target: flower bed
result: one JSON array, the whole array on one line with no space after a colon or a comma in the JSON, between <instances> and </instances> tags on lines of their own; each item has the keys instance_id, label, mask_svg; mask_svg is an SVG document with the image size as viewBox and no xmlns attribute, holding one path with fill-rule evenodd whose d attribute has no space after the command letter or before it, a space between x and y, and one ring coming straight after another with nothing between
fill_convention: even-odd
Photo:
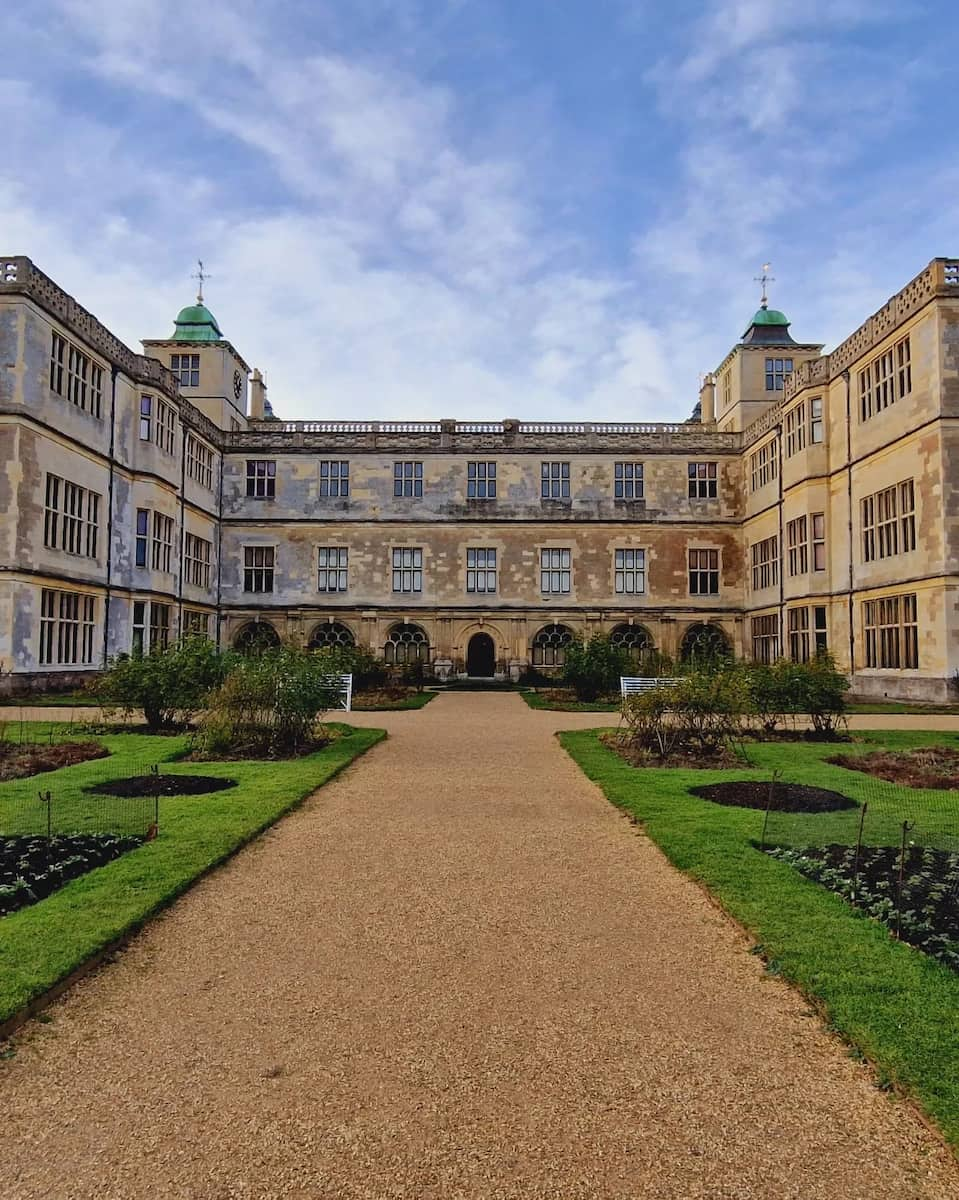
<instances>
[{"instance_id":1,"label":"flower bed","mask_svg":"<svg viewBox=\"0 0 959 1200\"><path fill-rule=\"evenodd\" d=\"M14 780L107 756L109 751L98 742L90 741L73 741L43 744L0 741L0 781Z\"/></svg>"},{"instance_id":2,"label":"flower bed","mask_svg":"<svg viewBox=\"0 0 959 1200\"><path fill-rule=\"evenodd\" d=\"M896 751L878 751L862 755L842 755L827 760L833 764L851 770L867 773L882 779L908 787L920 789L959 789L959 750L946 746L929 746L910 750Z\"/></svg>"}]
</instances>

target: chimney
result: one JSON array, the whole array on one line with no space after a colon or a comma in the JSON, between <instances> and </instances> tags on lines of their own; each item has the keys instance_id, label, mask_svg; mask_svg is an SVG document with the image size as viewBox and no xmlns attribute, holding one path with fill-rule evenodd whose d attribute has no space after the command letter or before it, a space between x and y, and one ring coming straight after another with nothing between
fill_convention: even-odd
<instances>
[{"instance_id":1,"label":"chimney","mask_svg":"<svg viewBox=\"0 0 959 1200\"><path fill-rule=\"evenodd\" d=\"M700 390L701 422L705 425L714 424L716 420L715 401L716 386L714 377L710 372L703 376Z\"/></svg>"},{"instance_id":2,"label":"chimney","mask_svg":"<svg viewBox=\"0 0 959 1200\"><path fill-rule=\"evenodd\" d=\"M254 368L250 384L248 414L249 419L255 421L262 421L265 416L266 394L266 386L259 368Z\"/></svg>"}]
</instances>

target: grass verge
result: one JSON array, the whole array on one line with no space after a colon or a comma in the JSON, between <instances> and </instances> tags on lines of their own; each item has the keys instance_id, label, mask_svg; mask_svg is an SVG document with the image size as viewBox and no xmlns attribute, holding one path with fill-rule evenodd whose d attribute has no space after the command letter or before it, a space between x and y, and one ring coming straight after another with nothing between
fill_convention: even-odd
<instances>
[{"instance_id":1,"label":"grass verge","mask_svg":"<svg viewBox=\"0 0 959 1200\"><path fill-rule=\"evenodd\" d=\"M589 778L600 786L610 801L635 818L675 866L707 887L725 909L753 934L770 970L795 983L814 1001L831 1027L875 1064L880 1082L897 1086L916 1098L957 1150L959 1142L959 974L893 938L882 925L861 915L841 899L755 848L763 813L717 806L688 794L690 786L744 777L742 771L636 770L604 746L594 730L562 733L561 743ZM778 767L790 780L841 791L856 799L869 778L823 762L835 748L792 743L750 746L750 757L766 778ZM897 750L944 740L942 734L882 733L861 736L868 749L880 745ZM919 807L928 793L916 792Z\"/></svg>"},{"instance_id":2,"label":"grass verge","mask_svg":"<svg viewBox=\"0 0 959 1200\"><path fill-rule=\"evenodd\" d=\"M354 711L375 712L400 711L421 709L433 699L437 693L424 691L391 701L387 700L375 699L368 703L364 702L365 698L363 694L354 694L353 701L353 707Z\"/></svg>"},{"instance_id":3,"label":"grass verge","mask_svg":"<svg viewBox=\"0 0 959 1200\"><path fill-rule=\"evenodd\" d=\"M186 746L186 738L122 734L100 737L112 756L45 774L42 783L64 802L82 804L82 787L131 774L152 762L163 762L163 772L228 776L238 781L238 787L209 795L163 798L160 810L159 838L72 882L44 900L0 920L0 1025L111 943L140 927L146 920L181 894L198 878L222 862L384 737L382 730L341 726L342 736L317 753L297 760L277 762L176 763ZM23 804L23 789L35 794L35 778L0 784L0 822L5 808Z\"/></svg>"},{"instance_id":4,"label":"grass verge","mask_svg":"<svg viewBox=\"0 0 959 1200\"><path fill-rule=\"evenodd\" d=\"M530 708L540 710L562 712L608 712L618 713L620 709L620 703L599 701L583 702L572 700L557 701L549 699L536 691L524 690L520 694Z\"/></svg>"}]
</instances>

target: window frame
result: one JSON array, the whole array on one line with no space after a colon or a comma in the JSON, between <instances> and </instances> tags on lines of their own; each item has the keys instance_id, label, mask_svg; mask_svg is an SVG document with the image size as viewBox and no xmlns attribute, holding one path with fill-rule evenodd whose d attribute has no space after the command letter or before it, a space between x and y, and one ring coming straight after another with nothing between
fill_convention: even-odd
<instances>
[{"instance_id":1,"label":"window frame","mask_svg":"<svg viewBox=\"0 0 959 1200\"><path fill-rule=\"evenodd\" d=\"M467 500L478 500L485 501L497 499L497 462L493 460L467 460Z\"/></svg>"},{"instance_id":2,"label":"window frame","mask_svg":"<svg viewBox=\"0 0 959 1200\"><path fill-rule=\"evenodd\" d=\"M316 547L316 591L325 594L342 594L348 592L349 574L349 547L324 545Z\"/></svg>"},{"instance_id":3,"label":"window frame","mask_svg":"<svg viewBox=\"0 0 959 1200\"><path fill-rule=\"evenodd\" d=\"M618 595L645 595L647 579L646 548L628 547L615 547L613 554L614 593Z\"/></svg>"},{"instance_id":4,"label":"window frame","mask_svg":"<svg viewBox=\"0 0 959 1200\"><path fill-rule=\"evenodd\" d=\"M628 502L645 501L645 487L644 462L634 461L614 461L614 500Z\"/></svg>"},{"instance_id":5,"label":"window frame","mask_svg":"<svg viewBox=\"0 0 959 1200\"><path fill-rule=\"evenodd\" d=\"M243 548L243 593L253 595L265 595L274 593L276 564L276 545L245 544Z\"/></svg>"},{"instance_id":6,"label":"window frame","mask_svg":"<svg viewBox=\"0 0 959 1200\"><path fill-rule=\"evenodd\" d=\"M498 590L498 548L489 546L466 547L466 592L470 594L496 594Z\"/></svg>"},{"instance_id":7,"label":"window frame","mask_svg":"<svg viewBox=\"0 0 959 1200\"><path fill-rule=\"evenodd\" d=\"M423 594L423 546L393 546L390 557L392 576L392 594Z\"/></svg>"},{"instance_id":8,"label":"window frame","mask_svg":"<svg viewBox=\"0 0 959 1200\"><path fill-rule=\"evenodd\" d=\"M394 460L393 467L393 498L410 499L419 499L423 498L424 482L424 464L422 460Z\"/></svg>"},{"instance_id":9,"label":"window frame","mask_svg":"<svg viewBox=\"0 0 959 1200\"><path fill-rule=\"evenodd\" d=\"M542 596L567 596L571 594L572 563L572 551L570 547L540 547L540 591Z\"/></svg>"},{"instance_id":10,"label":"window frame","mask_svg":"<svg viewBox=\"0 0 959 1200\"><path fill-rule=\"evenodd\" d=\"M718 548L694 547L687 550L689 596L715 596L720 594L720 553Z\"/></svg>"},{"instance_id":11,"label":"window frame","mask_svg":"<svg viewBox=\"0 0 959 1200\"><path fill-rule=\"evenodd\" d=\"M257 500L268 500L275 499L276 491L276 460L262 459L246 459L246 497Z\"/></svg>"},{"instance_id":12,"label":"window frame","mask_svg":"<svg viewBox=\"0 0 959 1200\"><path fill-rule=\"evenodd\" d=\"M706 460L704 461L687 461L688 499L695 500L712 500L718 498L718 460Z\"/></svg>"}]
</instances>

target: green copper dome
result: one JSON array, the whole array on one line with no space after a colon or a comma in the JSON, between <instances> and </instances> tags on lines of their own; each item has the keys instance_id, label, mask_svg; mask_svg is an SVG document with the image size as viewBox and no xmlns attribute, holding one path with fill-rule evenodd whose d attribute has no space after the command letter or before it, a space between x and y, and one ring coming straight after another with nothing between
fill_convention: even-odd
<instances>
[{"instance_id":1,"label":"green copper dome","mask_svg":"<svg viewBox=\"0 0 959 1200\"><path fill-rule=\"evenodd\" d=\"M181 342L212 342L222 340L222 334L214 316L201 302L183 308L175 319L175 329L171 340Z\"/></svg>"},{"instance_id":2,"label":"green copper dome","mask_svg":"<svg viewBox=\"0 0 959 1200\"><path fill-rule=\"evenodd\" d=\"M777 310L772 310L762 307L755 314L750 324L755 325L782 326L788 326L790 323L784 314Z\"/></svg>"}]
</instances>

